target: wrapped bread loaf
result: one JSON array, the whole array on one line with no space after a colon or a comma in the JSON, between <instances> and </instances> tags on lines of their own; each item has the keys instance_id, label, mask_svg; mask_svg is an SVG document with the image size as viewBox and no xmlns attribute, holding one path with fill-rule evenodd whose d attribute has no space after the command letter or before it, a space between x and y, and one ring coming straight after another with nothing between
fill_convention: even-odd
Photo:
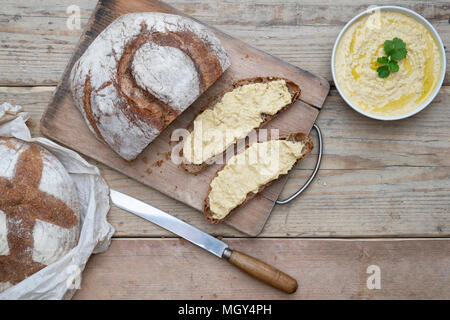
<instances>
[{"instance_id":1,"label":"wrapped bread loaf","mask_svg":"<svg viewBox=\"0 0 450 320\"><path fill-rule=\"evenodd\" d=\"M76 188L71 178L57 158L43 148L36 145L12 138L0 138L0 288L0 292L21 281L62 257L77 245L80 229L78 197Z\"/></svg>"},{"instance_id":2,"label":"wrapped bread loaf","mask_svg":"<svg viewBox=\"0 0 450 320\"><path fill-rule=\"evenodd\" d=\"M220 41L213 33L204 26L190 19L181 16L159 13L133 13L122 16L112 23L94 40L81 57L74 65L71 74L71 90L76 105L83 115L90 129L98 139L105 142L117 153L126 160L133 160L152 141L180 114L189 106L210 86L216 81L229 66L230 62Z\"/></svg>"}]
</instances>

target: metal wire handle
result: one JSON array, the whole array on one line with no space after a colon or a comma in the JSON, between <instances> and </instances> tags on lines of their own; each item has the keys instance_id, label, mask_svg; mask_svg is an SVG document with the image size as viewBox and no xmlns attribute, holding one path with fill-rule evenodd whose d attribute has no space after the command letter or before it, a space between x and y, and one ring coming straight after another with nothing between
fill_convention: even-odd
<instances>
[{"instance_id":1,"label":"metal wire handle","mask_svg":"<svg viewBox=\"0 0 450 320\"><path fill-rule=\"evenodd\" d=\"M292 195L286 199L284 200L279 200L275 201L276 204L280 204L282 205L286 204L290 202L300 195L305 189L307 189L310 184L314 179L319 169L322 157L323 147L323 141L321 131L319 127L315 124L314 123L313 127L316 131L318 136L319 147L319 151L316 164L314 169L310 177L300 189Z\"/></svg>"}]
</instances>

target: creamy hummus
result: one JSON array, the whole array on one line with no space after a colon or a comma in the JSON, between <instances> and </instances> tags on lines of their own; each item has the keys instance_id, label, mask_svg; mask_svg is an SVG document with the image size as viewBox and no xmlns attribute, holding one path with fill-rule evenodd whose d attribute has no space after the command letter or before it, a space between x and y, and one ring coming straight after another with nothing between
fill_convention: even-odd
<instances>
[{"instance_id":1,"label":"creamy hummus","mask_svg":"<svg viewBox=\"0 0 450 320\"><path fill-rule=\"evenodd\" d=\"M438 83L442 70L442 59L437 41L427 27L415 19L403 13L391 11L379 11L363 17L351 25L341 38L335 54L335 74L338 85L344 96L354 105L363 111L378 116L399 116L411 112L425 102L434 91ZM391 74L386 78L380 78L376 70L380 66L377 62L377 58L385 56L384 47L384 40L391 40L396 37L401 39L406 43L407 57L399 61L399 71Z\"/></svg>"},{"instance_id":2,"label":"creamy hummus","mask_svg":"<svg viewBox=\"0 0 450 320\"><path fill-rule=\"evenodd\" d=\"M212 217L216 219L222 219L228 215L234 208L243 203L249 193L257 193L260 187L276 179L282 174L286 174L300 157L304 147L304 143L282 140L272 140L264 142L255 143L243 152L233 156L215 178L211 181L211 189L208 198L210 209L213 213Z\"/></svg>"},{"instance_id":3,"label":"creamy hummus","mask_svg":"<svg viewBox=\"0 0 450 320\"><path fill-rule=\"evenodd\" d=\"M238 87L224 95L214 107L203 112L194 120L194 129L186 139L183 148L183 155L190 163L197 164L201 164L212 157L225 151L228 147L239 139L246 137L252 130L259 127L264 120L262 115L274 115L287 105L291 103L292 98L287 86L285 80L275 80L270 82L249 84Z\"/></svg>"}]
</instances>

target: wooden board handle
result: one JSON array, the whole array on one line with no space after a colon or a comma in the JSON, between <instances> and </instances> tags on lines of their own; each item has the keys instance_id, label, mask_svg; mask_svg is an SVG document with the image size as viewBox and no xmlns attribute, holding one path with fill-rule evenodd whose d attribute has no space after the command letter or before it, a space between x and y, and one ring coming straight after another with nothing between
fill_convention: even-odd
<instances>
[{"instance_id":1,"label":"wooden board handle","mask_svg":"<svg viewBox=\"0 0 450 320\"><path fill-rule=\"evenodd\" d=\"M223 256L232 264L253 277L277 289L289 294L294 293L298 287L297 281L293 278L279 270L255 258L238 251L226 249Z\"/></svg>"}]
</instances>

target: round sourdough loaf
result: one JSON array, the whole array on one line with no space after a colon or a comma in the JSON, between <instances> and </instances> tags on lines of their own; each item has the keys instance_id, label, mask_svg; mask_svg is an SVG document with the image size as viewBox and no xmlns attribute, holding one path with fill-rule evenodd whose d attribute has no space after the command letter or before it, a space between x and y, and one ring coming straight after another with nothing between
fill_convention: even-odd
<instances>
[{"instance_id":1,"label":"round sourdough loaf","mask_svg":"<svg viewBox=\"0 0 450 320\"><path fill-rule=\"evenodd\" d=\"M117 153L126 160L133 160L152 141L181 113L189 106L210 86L216 81L229 66L230 62L220 41L213 33L204 26L190 19L176 15L157 13L134 13L121 16L100 33L74 65L70 76L72 96L76 105L81 112L88 126L98 139L105 142Z\"/></svg>"},{"instance_id":2,"label":"round sourdough loaf","mask_svg":"<svg viewBox=\"0 0 450 320\"><path fill-rule=\"evenodd\" d=\"M36 145L12 138L0 138L0 287L0 292L18 283L48 265L54 262L70 251L77 244L80 228L77 190L71 178L59 160L48 151Z\"/></svg>"}]
</instances>

